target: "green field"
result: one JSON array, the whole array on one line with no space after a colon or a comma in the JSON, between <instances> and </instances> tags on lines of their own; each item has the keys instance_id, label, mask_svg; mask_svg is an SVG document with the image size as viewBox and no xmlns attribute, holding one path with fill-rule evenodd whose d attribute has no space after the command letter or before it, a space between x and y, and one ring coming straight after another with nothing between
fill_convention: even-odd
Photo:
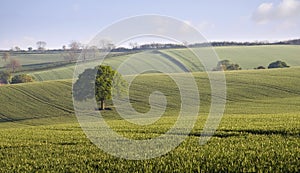
<instances>
[{"instance_id":1,"label":"green field","mask_svg":"<svg viewBox=\"0 0 300 173\"><path fill-rule=\"evenodd\" d=\"M11 53L10 58L19 60L22 65L28 65L44 63L53 62L64 61L62 54L58 53L53 53L49 54L39 53L34 54L26 53L19 53L17 54L12 54ZM0 62L0 67L2 67L6 64L5 63L2 59Z\"/></svg>"},{"instance_id":2,"label":"green field","mask_svg":"<svg viewBox=\"0 0 300 173\"><path fill-rule=\"evenodd\" d=\"M244 69L252 69L262 65L263 66L267 67L269 63L279 60L285 61L289 65L293 67L300 66L299 56L300 54L300 46L282 45L270 46L249 46L227 47L214 47L215 50L220 59L227 59L232 61L240 65ZM123 62L130 57L133 57L131 63L125 67L133 70L134 74L134 68L142 67L146 65L150 66L152 65L154 69L162 68L169 69L173 68L174 71L187 71L196 72L203 71L203 68L201 64L192 52L186 49L166 49L168 50L153 51L143 52L129 55L125 55L110 57L106 59L104 63L114 67L117 67ZM62 79L70 79L73 77L74 67L72 66L65 67L61 67L48 70L39 71L29 73L32 75L39 81ZM195 48L204 52L207 52L208 48ZM183 69L177 62L181 62L187 69ZM91 63L96 63L94 62L88 62ZM134 66L131 65L133 62Z\"/></svg>"},{"instance_id":3,"label":"green field","mask_svg":"<svg viewBox=\"0 0 300 173\"><path fill-rule=\"evenodd\" d=\"M300 80L300 68L289 68L291 69L267 70L255 70L226 72L227 88L227 101L225 114L216 133L205 146L199 146L199 138L210 107L210 88L206 74L202 72L193 73L199 87L201 110L198 121L186 141L169 153L161 157L148 160L133 161L117 158L105 153L90 142L81 129L74 114L71 95L71 80L64 80L0 86L0 99L1 103L0 116L0 172L34 172L38 171L67 172L93 171L105 172L232 172L300 172L300 90L299 86ZM168 102L167 110L162 118L154 124L146 126L138 126L120 119L112 106L112 111L104 111L103 116L112 129L129 138L138 139L146 139L158 136L170 128L176 120L180 104L180 94L168 76L157 74L144 74L136 78L130 88L130 97L134 108L140 112L145 112L149 111L148 97L151 92L158 90L165 94ZM115 56L116 65L119 61ZM177 74L184 78L183 74Z\"/></svg>"}]
</instances>

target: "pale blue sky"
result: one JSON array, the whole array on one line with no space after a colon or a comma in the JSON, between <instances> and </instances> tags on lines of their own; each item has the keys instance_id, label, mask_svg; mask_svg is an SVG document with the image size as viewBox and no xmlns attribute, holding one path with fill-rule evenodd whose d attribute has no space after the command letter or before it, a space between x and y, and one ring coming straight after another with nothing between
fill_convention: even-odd
<instances>
[{"instance_id":1,"label":"pale blue sky","mask_svg":"<svg viewBox=\"0 0 300 173\"><path fill-rule=\"evenodd\" d=\"M1 23L0 32L0 49L8 49L14 46L18 46L26 50L29 46L36 47L35 43L40 40L47 41L47 48L60 48L64 45L68 45L71 40L75 40L86 43L104 28L121 19L136 15L149 14L159 14L174 17L185 21L196 27L209 41L221 41L225 40L244 41L267 40L273 41L285 39L300 38L300 0L153 0L149 1L143 0L68 0L0 0L0 19Z\"/></svg>"}]
</instances>

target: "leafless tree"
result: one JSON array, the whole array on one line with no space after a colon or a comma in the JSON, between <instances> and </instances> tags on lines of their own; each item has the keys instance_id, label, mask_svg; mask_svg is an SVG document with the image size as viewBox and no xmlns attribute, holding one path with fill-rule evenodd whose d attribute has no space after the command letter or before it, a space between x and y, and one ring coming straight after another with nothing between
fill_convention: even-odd
<instances>
[{"instance_id":1,"label":"leafless tree","mask_svg":"<svg viewBox=\"0 0 300 173\"><path fill-rule=\"evenodd\" d=\"M76 41L71 41L70 45L69 43L70 50L79 50L81 47L81 43Z\"/></svg>"},{"instance_id":2,"label":"leafless tree","mask_svg":"<svg viewBox=\"0 0 300 173\"><path fill-rule=\"evenodd\" d=\"M5 52L3 55L2 59L6 62L10 57L10 53L9 52Z\"/></svg>"},{"instance_id":3,"label":"leafless tree","mask_svg":"<svg viewBox=\"0 0 300 173\"><path fill-rule=\"evenodd\" d=\"M115 46L111 41L106 39L102 39L101 41L100 39L99 45L100 43L100 48L104 50L105 51L109 51L115 48Z\"/></svg>"},{"instance_id":4,"label":"leafless tree","mask_svg":"<svg viewBox=\"0 0 300 173\"><path fill-rule=\"evenodd\" d=\"M69 49L70 48L63 56L65 60L71 62L75 60L76 58L76 56L78 56L79 51L82 46L80 42L75 41L71 41L69 45Z\"/></svg>"},{"instance_id":5,"label":"leafless tree","mask_svg":"<svg viewBox=\"0 0 300 173\"><path fill-rule=\"evenodd\" d=\"M132 49L135 49L139 47L138 43L136 42L130 42L129 45Z\"/></svg>"},{"instance_id":6,"label":"leafless tree","mask_svg":"<svg viewBox=\"0 0 300 173\"><path fill-rule=\"evenodd\" d=\"M18 69L21 68L21 64L18 60L14 59L9 60L11 61L6 65L7 68L13 72L14 72Z\"/></svg>"},{"instance_id":7,"label":"leafless tree","mask_svg":"<svg viewBox=\"0 0 300 173\"><path fill-rule=\"evenodd\" d=\"M20 51L22 49L18 46L15 46L13 49L16 51Z\"/></svg>"},{"instance_id":8,"label":"leafless tree","mask_svg":"<svg viewBox=\"0 0 300 173\"><path fill-rule=\"evenodd\" d=\"M89 49L89 51L91 55L93 58L93 59L97 58L95 57L98 56L99 52L99 50L97 46L91 46Z\"/></svg>"},{"instance_id":9,"label":"leafless tree","mask_svg":"<svg viewBox=\"0 0 300 173\"><path fill-rule=\"evenodd\" d=\"M46 49L45 48L47 44L45 41L39 41L35 44L37 45L37 49L42 51Z\"/></svg>"}]
</instances>

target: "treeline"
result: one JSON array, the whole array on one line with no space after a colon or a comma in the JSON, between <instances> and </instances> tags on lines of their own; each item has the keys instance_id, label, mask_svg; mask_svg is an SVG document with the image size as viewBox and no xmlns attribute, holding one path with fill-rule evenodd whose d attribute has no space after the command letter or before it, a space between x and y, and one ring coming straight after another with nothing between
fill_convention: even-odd
<instances>
[{"instance_id":1,"label":"treeline","mask_svg":"<svg viewBox=\"0 0 300 173\"><path fill-rule=\"evenodd\" d=\"M28 50L22 50L18 47L13 48L7 51L4 50L0 51L0 53L9 52L16 54L21 54L25 53L30 54L38 54L51 53L74 52L79 53L85 50L97 50L103 52L107 51L112 52L121 52L140 51L145 50L162 49L181 48L192 47L190 48L203 47L207 47L214 46L212 47L229 46L249 46L272 45L300 45L300 39L295 39L291 40L274 42L264 41L246 42L224 41L219 41L200 43L188 44L186 41L180 44L164 43L154 43L138 45L137 43L130 43L130 48L122 47L117 47L110 42L104 43L101 48L95 46L89 47L83 46L81 43L73 41L69 46L71 48L67 49L65 45L60 49L48 49L50 50L45 49L46 42L43 46L39 45L37 49L35 50L31 47L28 48Z\"/></svg>"},{"instance_id":2,"label":"treeline","mask_svg":"<svg viewBox=\"0 0 300 173\"><path fill-rule=\"evenodd\" d=\"M189 47L202 47L211 46L215 47L222 46L251 46L268 45L300 45L300 39L295 39L291 40L283 41L274 42L264 41L246 42L239 42L229 41L231 42L225 41L216 42L204 43L198 43L189 45Z\"/></svg>"}]
</instances>

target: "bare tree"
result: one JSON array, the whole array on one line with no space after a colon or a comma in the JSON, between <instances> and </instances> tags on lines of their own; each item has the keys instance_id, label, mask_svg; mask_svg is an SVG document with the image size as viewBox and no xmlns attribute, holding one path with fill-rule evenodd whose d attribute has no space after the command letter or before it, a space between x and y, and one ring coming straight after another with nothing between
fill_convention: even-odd
<instances>
[{"instance_id":1,"label":"bare tree","mask_svg":"<svg viewBox=\"0 0 300 173\"><path fill-rule=\"evenodd\" d=\"M88 55L89 51L89 47L86 45L82 45L82 52L81 53L83 57L83 61L86 61L86 59Z\"/></svg>"},{"instance_id":2,"label":"bare tree","mask_svg":"<svg viewBox=\"0 0 300 173\"><path fill-rule=\"evenodd\" d=\"M93 58L93 59L97 58L95 57L98 56L99 52L99 50L97 46L91 46L89 49L89 53L90 51L91 55Z\"/></svg>"},{"instance_id":3,"label":"bare tree","mask_svg":"<svg viewBox=\"0 0 300 173\"><path fill-rule=\"evenodd\" d=\"M188 45L189 45L187 41L186 40L181 43L186 47L188 47Z\"/></svg>"},{"instance_id":4,"label":"bare tree","mask_svg":"<svg viewBox=\"0 0 300 173\"><path fill-rule=\"evenodd\" d=\"M2 59L6 62L10 57L10 53L9 52L5 52L3 55Z\"/></svg>"},{"instance_id":5,"label":"bare tree","mask_svg":"<svg viewBox=\"0 0 300 173\"><path fill-rule=\"evenodd\" d=\"M21 68L21 64L18 60L14 59L9 60L11 61L5 66L12 71L13 72L14 72L19 68Z\"/></svg>"},{"instance_id":6,"label":"bare tree","mask_svg":"<svg viewBox=\"0 0 300 173\"><path fill-rule=\"evenodd\" d=\"M137 42L130 42L129 45L132 49L137 49L139 46Z\"/></svg>"},{"instance_id":7,"label":"bare tree","mask_svg":"<svg viewBox=\"0 0 300 173\"><path fill-rule=\"evenodd\" d=\"M71 62L75 60L77 55L77 52L78 54L81 47L81 43L76 41L71 41L71 43L69 45L70 48L63 56L65 60Z\"/></svg>"},{"instance_id":8,"label":"bare tree","mask_svg":"<svg viewBox=\"0 0 300 173\"><path fill-rule=\"evenodd\" d=\"M13 49L16 51L20 51L22 49L18 46L15 46Z\"/></svg>"},{"instance_id":9,"label":"bare tree","mask_svg":"<svg viewBox=\"0 0 300 173\"><path fill-rule=\"evenodd\" d=\"M115 46L111 41L106 39L103 39L99 41L101 49L106 50L104 51L109 51L115 48Z\"/></svg>"},{"instance_id":10,"label":"bare tree","mask_svg":"<svg viewBox=\"0 0 300 173\"><path fill-rule=\"evenodd\" d=\"M79 50L81 47L81 43L76 41L71 41L71 43L69 45L70 49L73 50Z\"/></svg>"},{"instance_id":11,"label":"bare tree","mask_svg":"<svg viewBox=\"0 0 300 173\"><path fill-rule=\"evenodd\" d=\"M45 41L39 41L35 44L37 45L37 49L42 51L46 49L45 48L47 44Z\"/></svg>"}]
</instances>

